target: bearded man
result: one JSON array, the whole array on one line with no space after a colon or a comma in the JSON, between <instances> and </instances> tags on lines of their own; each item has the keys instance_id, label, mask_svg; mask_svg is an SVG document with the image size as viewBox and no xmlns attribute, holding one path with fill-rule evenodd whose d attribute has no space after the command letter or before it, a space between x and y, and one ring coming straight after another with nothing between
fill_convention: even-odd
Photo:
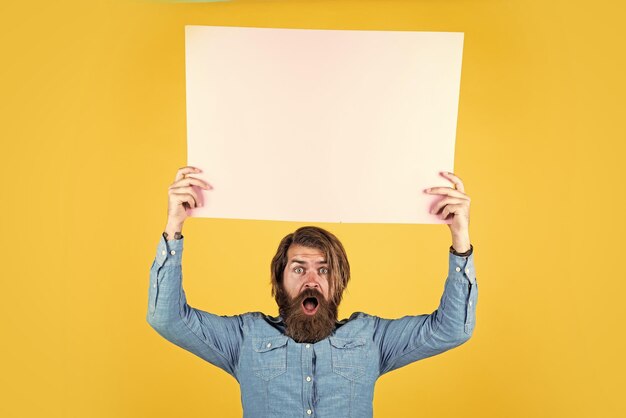
<instances>
[{"instance_id":1,"label":"bearded man","mask_svg":"<svg viewBox=\"0 0 626 418\"><path fill-rule=\"evenodd\" d=\"M337 310L350 277L350 268L344 247L332 233L317 227L303 227L283 238L271 263L272 292L278 306L279 316L274 317L258 312L229 316L219 316L188 306L182 286L182 227L189 208L196 207L199 200L193 186L211 189L209 183L185 175L200 172L195 167L184 167L178 170L175 181L169 188L168 221L151 268L147 320L156 331L168 340L231 374L240 384L244 418L270 418L317 417L322 418L371 417L375 382L381 375L416 361L444 352L467 341L473 333L478 289L474 270L473 249L469 239L469 197L465 194L463 182L452 173L442 173L455 187L434 187L424 192L445 196L430 211L451 220L452 245L449 250L449 269L439 307L433 313L386 319L360 312L338 322Z\"/></svg>"}]
</instances>

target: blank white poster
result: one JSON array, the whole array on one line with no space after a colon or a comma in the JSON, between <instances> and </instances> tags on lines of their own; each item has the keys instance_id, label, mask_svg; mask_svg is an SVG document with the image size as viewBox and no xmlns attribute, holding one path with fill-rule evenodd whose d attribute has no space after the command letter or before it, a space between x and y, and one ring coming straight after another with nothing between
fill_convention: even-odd
<instances>
[{"instance_id":1,"label":"blank white poster","mask_svg":"<svg viewBox=\"0 0 626 418\"><path fill-rule=\"evenodd\" d=\"M201 217L314 222L376 223L445 223L439 217L429 214L429 208L438 197L422 193L427 187L452 185L438 172L453 171L455 138L464 34L441 32L332 30L186 26L186 55L188 164L202 169L202 173L192 175L212 183L214 190L206 191L196 188L203 206L189 211L192 216Z\"/></svg>"}]
</instances>

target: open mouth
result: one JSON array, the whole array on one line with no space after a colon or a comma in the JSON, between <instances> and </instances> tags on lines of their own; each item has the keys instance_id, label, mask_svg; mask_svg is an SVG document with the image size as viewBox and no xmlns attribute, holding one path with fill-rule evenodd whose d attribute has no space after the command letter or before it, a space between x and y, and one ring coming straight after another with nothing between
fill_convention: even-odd
<instances>
[{"instance_id":1,"label":"open mouth","mask_svg":"<svg viewBox=\"0 0 626 418\"><path fill-rule=\"evenodd\" d=\"M315 314L317 310L319 305L318 301L316 297L308 297L303 301L302 305L304 313L308 315L313 315Z\"/></svg>"}]
</instances>

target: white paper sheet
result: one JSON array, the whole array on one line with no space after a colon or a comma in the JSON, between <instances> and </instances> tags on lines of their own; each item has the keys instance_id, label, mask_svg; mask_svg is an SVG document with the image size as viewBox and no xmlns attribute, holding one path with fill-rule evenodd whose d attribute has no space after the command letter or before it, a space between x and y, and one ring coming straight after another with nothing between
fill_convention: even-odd
<instances>
[{"instance_id":1,"label":"white paper sheet","mask_svg":"<svg viewBox=\"0 0 626 418\"><path fill-rule=\"evenodd\" d=\"M428 213L432 203L440 198L422 192L426 187L452 185L438 172L453 171L455 138L463 43L463 33L428 32L286 29L200 26L186 26L187 119L188 127L188 164L201 168L204 172L194 176L209 181L215 188L209 192L196 188L204 206L190 211L191 216L204 217L314 222L379 223L444 223L436 216Z\"/></svg>"}]
</instances>

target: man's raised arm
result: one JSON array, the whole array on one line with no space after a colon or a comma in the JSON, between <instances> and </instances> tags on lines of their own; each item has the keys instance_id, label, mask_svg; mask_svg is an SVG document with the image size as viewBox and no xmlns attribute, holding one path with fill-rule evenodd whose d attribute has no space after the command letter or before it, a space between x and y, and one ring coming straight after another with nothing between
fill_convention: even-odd
<instances>
[{"instance_id":1,"label":"man's raised arm","mask_svg":"<svg viewBox=\"0 0 626 418\"><path fill-rule=\"evenodd\" d=\"M219 316L196 309L188 305L182 285L182 256L184 239L182 235L182 227L187 215L186 210L197 206L198 197L191 185L211 189L210 185L196 178L186 177L186 174L200 172L192 167L184 167L178 170L175 181L169 188L168 222L165 230L158 243L156 255L150 270L150 283L149 287L147 321L158 333L171 342L191 352L226 371L236 377L239 354L242 339L243 325L241 316Z\"/></svg>"},{"instance_id":2,"label":"man's raised arm","mask_svg":"<svg viewBox=\"0 0 626 418\"><path fill-rule=\"evenodd\" d=\"M469 214L470 198L466 193L462 180L452 173L444 172L440 174L452 183L454 187L437 187L426 189L426 193L444 196L434 204L431 213L438 214L443 220L452 216L449 226L453 238L448 259L448 273L443 292L438 308L432 313L391 320L376 318L374 338L380 348L380 375L415 361L441 353L462 344L470 338L474 330L476 306L478 291L474 262L473 247L470 243L469 232Z\"/></svg>"}]
</instances>

